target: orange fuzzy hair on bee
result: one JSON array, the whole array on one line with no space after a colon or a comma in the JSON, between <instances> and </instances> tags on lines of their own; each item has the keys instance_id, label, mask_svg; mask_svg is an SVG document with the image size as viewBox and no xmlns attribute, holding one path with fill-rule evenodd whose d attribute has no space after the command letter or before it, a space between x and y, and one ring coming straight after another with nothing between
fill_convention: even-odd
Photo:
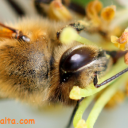
<instances>
[{"instance_id":1,"label":"orange fuzzy hair on bee","mask_svg":"<svg viewBox=\"0 0 128 128\"><path fill-rule=\"evenodd\" d=\"M57 24L56 22L52 23L49 21L50 20L37 18L38 19L29 19L25 18L20 21L16 24L12 25L12 24L7 26L9 26L16 29L22 31L29 39L30 37L30 42L28 43L24 42L24 41L11 38L5 38L1 37L0 46L0 52L1 56L0 63L1 61L0 68L0 77L1 75L0 84L1 96L4 97L14 98L18 99L39 105L43 104L42 100L43 101L46 101L48 98L48 90L50 78L49 79L50 74L49 70L50 66L50 58L54 47L60 43L56 38L56 33L63 25L61 23Z\"/></svg>"},{"instance_id":2,"label":"orange fuzzy hair on bee","mask_svg":"<svg viewBox=\"0 0 128 128\"><path fill-rule=\"evenodd\" d=\"M65 26L66 23L58 23L44 19L36 18L38 19L28 19L26 18L21 20L16 24L12 25L13 24L7 25L9 26L16 29L22 31L29 39L30 37L30 42L28 43L24 42L24 41L11 38L5 38L1 37L0 48L1 59L0 60L1 64L0 65L0 77L1 75L0 84L1 96L4 97L14 98L33 103L36 105L40 105L46 103L41 101L48 101L49 96L50 76L50 68L51 56L53 53L53 49L59 44L60 46L60 41L56 39L56 32L60 30L61 28Z\"/></svg>"}]
</instances>

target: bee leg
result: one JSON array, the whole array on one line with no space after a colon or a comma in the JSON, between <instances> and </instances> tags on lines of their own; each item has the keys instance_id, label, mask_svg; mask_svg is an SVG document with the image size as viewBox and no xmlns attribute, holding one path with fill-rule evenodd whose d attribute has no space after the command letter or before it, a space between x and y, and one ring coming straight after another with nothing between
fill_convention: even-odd
<instances>
[{"instance_id":1,"label":"bee leg","mask_svg":"<svg viewBox=\"0 0 128 128\"><path fill-rule=\"evenodd\" d=\"M85 29L85 26L80 24L81 23L77 22L75 23L71 23L67 26L66 27L69 27L70 26L74 28L78 33ZM56 33L56 36L58 40L62 31L65 27L64 28L63 28L59 31Z\"/></svg>"},{"instance_id":2,"label":"bee leg","mask_svg":"<svg viewBox=\"0 0 128 128\"><path fill-rule=\"evenodd\" d=\"M84 98L81 98L81 99L77 101L76 106L75 106L70 118L70 119L67 126L66 127L66 128L70 128L75 114L78 108L80 103Z\"/></svg>"},{"instance_id":3,"label":"bee leg","mask_svg":"<svg viewBox=\"0 0 128 128\"><path fill-rule=\"evenodd\" d=\"M102 82L103 83L98 84L97 72L98 71L94 72L94 76L93 83L96 88L100 88L99 87L104 85L119 77L120 76L125 73L128 72L128 68L125 69L111 77ZM106 53L110 55L112 58L114 63L116 63L116 61L127 53L128 51L106 51Z\"/></svg>"},{"instance_id":4,"label":"bee leg","mask_svg":"<svg viewBox=\"0 0 128 128\"><path fill-rule=\"evenodd\" d=\"M128 68L125 69L111 77L102 82L103 83L98 84L97 75L94 74L94 80L93 83L94 81L94 85L97 89L98 88L110 82L119 77L125 73L128 72Z\"/></svg>"},{"instance_id":5,"label":"bee leg","mask_svg":"<svg viewBox=\"0 0 128 128\"><path fill-rule=\"evenodd\" d=\"M0 37L9 38L13 38L17 39L22 40L25 42L30 42L30 38L29 38L25 35L23 35L22 31L20 31L16 29L12 28L1 23L0 22L0 27L4 28L2 29L8 29L5 31L4 32L1 28L0 32L2 33L0 36ZM9 31L9 32L8 33L8 31Z\"/></svg>"},{"instance_id":6,"label":"bee leg","mask_svg":"<svg viewBox=\"0 0 128 128\"><path fill-rule=\"evenodd\" d=\"M93 82L94 86L96 86L98 82L97 74L97 70L95 73L94 71L94 77Z\"/></svg>"}]
</instances>

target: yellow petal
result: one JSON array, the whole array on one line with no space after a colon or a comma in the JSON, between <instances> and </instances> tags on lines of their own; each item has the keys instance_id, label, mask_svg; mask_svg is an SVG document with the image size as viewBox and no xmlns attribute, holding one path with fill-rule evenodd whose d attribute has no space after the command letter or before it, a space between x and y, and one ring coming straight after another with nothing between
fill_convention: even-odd
<instances>
[{"instance_id":1,"label":"yellow petal","mask_svg":"<svg viewBox=\"0 0 128 128\"><path fill-rule=\"evenodd\" d=\"M50 5L49 9L48 14L50 18L58 21L68 21L72 19L72 16L66 7L63 5L62 4L60 0L55 0L51 2Z\"/></svg>"},{"instance_id":2,"label":"yellow petal","mask_svg":"<svg viewBox=\"0 0 128 128\"><path fill-rule=\"evenodd\" d=\"M111 36L111 42L114 43L119 43L117 41L119 38L115 36Z\"/></svg>"},{"instance_id":3,"label":"yellow petal","mask_svg":"<svg viewBox=\"0 0 128 128\"><path fill-rule=\"evenodd\" d=\"M102 8L102 3L100 1L96 0L95 0L91 2L89 2L89 3L86 7L86 12L88 17L93 20L96 24L100 24L101 22L99 17L98 14L101 10Z\"/></svg>"},{"instance_id":4,"label":"yellow petal","mask_svg":"<svg viewBox=\"0 0 128 128\"><path fill-rule=\"evenodd\" d=\"M96 0L95 0L91 2L89 2L89 3L86 7L87 15L90 16L88 15L93 15L97 14L101 11L102 7L102 3L100 1Z\"/></svg>"},{"instance_id":5,"label":"yellow petal","mask_svg":"<svg viewBox=\"0 0 128 128\"><path fill-rule=\"evenodd\" d=\"M114 16L115 16L116 6L112 5L113 6L109 6L105 8L104 7L101 13L101 15L102 19L103 19L108 22L112 20L113 20Z\"/></svg>"}]
</instances>

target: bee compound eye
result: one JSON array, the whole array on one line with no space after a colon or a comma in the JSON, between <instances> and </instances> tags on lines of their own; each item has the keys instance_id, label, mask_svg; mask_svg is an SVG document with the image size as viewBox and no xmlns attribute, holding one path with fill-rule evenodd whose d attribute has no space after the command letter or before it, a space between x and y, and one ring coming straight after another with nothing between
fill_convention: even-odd
<instances>
[{"instance_id":1,"label":"bee compound eye","mask_svg":"<svg viewBox=\"0 0 128 128\"><path fill-rule=\"evenodd\" d=\"M65 57L65 55L62 56L60 64L60 68L64 71L66 72L70 72L72 73L76 71L84 66L88 64L92 61L93 61L95 54L95 52L90 49L86 47L82 47L74 50Z\"/></svg>"}]
</instances>

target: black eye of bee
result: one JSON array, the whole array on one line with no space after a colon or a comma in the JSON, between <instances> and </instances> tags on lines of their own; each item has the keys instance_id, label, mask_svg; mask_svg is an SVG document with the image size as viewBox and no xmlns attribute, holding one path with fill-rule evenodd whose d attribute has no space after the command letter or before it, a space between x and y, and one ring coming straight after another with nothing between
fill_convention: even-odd
<instances>
[{"instance_id":1,"label":"black eye of bee","mask_svg":"<svg viewBox=\"0 0 128 128\"><path fill-rule=\"evenodd\" d=\"M75 72L76 72L86 65L93 61L96 54L96 52L91 49L87 47L81 47L77 49L76 49L71 52L69 52L69 50L64 53L61 59L60 64L60 72L61 78L62 80L60 81L64 82L68 80L69 76Z\"/></svg>"},{"instance_id":2,"label":"black eye of bee","mask_svg":"<svg viewBox=\"0 0 128 128\"><path fill-rule=\"evenodd\" d=\"M89 63L93 60L94 56L91 55L93 54L91 50L84 47L85 48L80 48L73 51L63 60L63 63L61 68L66 71L72 72L77 70L85 65Z\"/></svg>"}]
</instances>

